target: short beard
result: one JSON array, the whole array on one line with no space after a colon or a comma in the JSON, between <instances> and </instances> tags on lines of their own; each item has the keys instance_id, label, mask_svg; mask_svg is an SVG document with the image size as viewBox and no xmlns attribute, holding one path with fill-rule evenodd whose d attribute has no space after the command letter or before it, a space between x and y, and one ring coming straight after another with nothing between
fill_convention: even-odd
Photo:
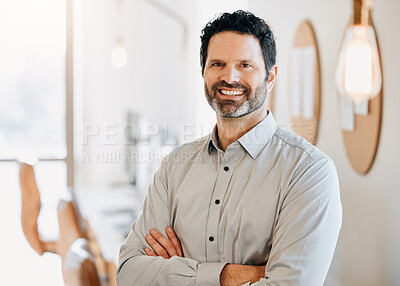
<instances>
[{"instance_id":1,"label":"short beard","mask_svg":"<svg viewBox=\"0 0 400 286\"><path fill-rule=\"evenodd\" d=\"M259 109L264 103L267 97L267 93L266 82L256 87L254 91L247 85L237 84L232 85L227 83L223 81L218 82L213 84L210 90L205 82L204 87L206 97L209 104L216 112L219 115L226 118L237 118L242 117L255 111ZM245 91L243 97L246 100L239 102L232 100L226 100L222 101L218 99L217 92L221 87L234 88L239 88Z\"/></svg>"}]
</instances>

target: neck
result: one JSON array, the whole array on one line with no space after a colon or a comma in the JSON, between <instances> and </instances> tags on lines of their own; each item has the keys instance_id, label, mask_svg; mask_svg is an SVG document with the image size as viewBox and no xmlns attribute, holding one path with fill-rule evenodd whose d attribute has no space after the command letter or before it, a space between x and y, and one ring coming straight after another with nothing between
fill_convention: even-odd
<instances>
[{"instance_id":1,"label":"neck","mask_svg":"<svg viewBox=\"0 0 400 286\"><path fill-rule=\"evenodd\" d=\"M228 146L232 143L236 141L245 134L249 131L260 122L267 116L268 112L264 105L256 111L242 117L236 118L231 118L223 117L217 114L217 127L220 147L224 152Z\"/></svg>"}]
</instances>

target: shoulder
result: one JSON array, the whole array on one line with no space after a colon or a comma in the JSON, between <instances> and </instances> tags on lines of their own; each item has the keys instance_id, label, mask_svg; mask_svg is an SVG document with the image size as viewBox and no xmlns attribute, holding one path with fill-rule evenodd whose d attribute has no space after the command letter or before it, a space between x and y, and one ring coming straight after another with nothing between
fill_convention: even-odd
<instances>
[{"instance_id":1,"label":"shoulder","mask_svg":"<svg viewBox=\"0 0 400 286\"><path fill-rule=\"evenodd\" d=\"M330 174L336 176L337 171L334 163L330 157L318 148L303 138L287 130L278 127L269 145L269 149L275 157L275 160L281 162L283 170L285 170L289 181L291 181L298 177L307 174L306 177L310 176L314 177L318 174L312 174L316 169L320 169L318 173L319 176L324 176Z\"/></svg>"},{"instance_id":2,"label":"shoulder","mask_svg":"<svg viewBox=\"0 0 400 286\"><path fill-rule=\"evenodd\" d=\"M307 197L307 200L312 200L319 197L319 200L331 200L340 201L340 192L339 183L336 166L331 158L318 148L303 138L289 131L279 128L278 127L273 139L277 148L284 158L282 163L287 171L287 175L285 183L285 188L282 188L284 198L289 198L288 201L294 198L300 197L304 198Z\"/></svg>"},{"instance_id":3,"label":"shoulder","mask_svg":"<svg viewBox=\"0 0 400 286\"><path fill-rule=\"evenodd\" d=\"M273 138L275 144L280 145L282 149L284 149L289 152L290 151L295 154L299 156L305 157L309 162L319 161L321 159L331 160L330 157L318 148L306 140L302 137L295 134L278 126Z\"/></svg>"}]
</instances>

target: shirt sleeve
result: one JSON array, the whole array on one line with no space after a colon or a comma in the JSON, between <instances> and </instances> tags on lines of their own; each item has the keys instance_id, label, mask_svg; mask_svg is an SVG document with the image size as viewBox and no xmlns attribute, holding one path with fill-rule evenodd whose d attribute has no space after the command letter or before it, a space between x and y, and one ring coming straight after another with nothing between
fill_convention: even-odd
<instances>
[{"instance_id":1,"label":"shirt sleeve","mask_svg":"<svg viewBox=\"0 0 400 286\"><path fill-rule=\"evenodd\" d=\"M166 157L161 166L154 176L153 183L150 185L148 195L145 200L142 215L133 223L131 231L120 249L119 260L116 276L117 286L139 285L143 286L150 285L213 285L219 285L220 272L226 263L200 263L195 260L187 258L175 256L169 259L147 256L144 251L145 247L151 248L145 239L150 229L155 228L159 230L163 235L167 237L165 231L166 226L170 225L170 215L168 205L168 197L167 166L168 157Z\"/></svg>"},{"instance_id":2,"label":"shirt sleeve","mask_svg":"<svg viewBox=\"0 0 400 286\"><path fill-rule=\"evenodd\" d=\"M339 185L336 169L332 161L328 158L322 158L311 163L295 174L289 184L281 207L273 234L270 256L266 266L265 278L250 285L281 286L297 286L301 285L320 286L324 283L334 252L342 221L342 210Z\"/></svg>"}]
</instances>

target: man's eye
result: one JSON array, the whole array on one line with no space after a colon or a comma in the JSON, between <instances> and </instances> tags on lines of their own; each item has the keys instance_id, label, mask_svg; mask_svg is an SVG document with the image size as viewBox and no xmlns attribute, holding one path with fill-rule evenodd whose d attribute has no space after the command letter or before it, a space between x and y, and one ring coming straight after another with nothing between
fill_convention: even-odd
<instances>
[{"instance_id":1,"label":"man's eye","mask_svg":"<svg viewBox=\"0 0 400 286\"><path fill-rule=\"evenodd\" d=\"M213 63L212 66L217 67L221 67L222 65L222 63Z\"/></svg>"},{"instance_id":2,"label":"man's eye","mask_svg":"<svg viewBox=\"0 0 400 286\"><path fill-rule=\"evenodd\" d=\"M242 66L242 67L247 68L251 67L251 65L247 63L243 63Z\"/></svg>"}]
</instances>

